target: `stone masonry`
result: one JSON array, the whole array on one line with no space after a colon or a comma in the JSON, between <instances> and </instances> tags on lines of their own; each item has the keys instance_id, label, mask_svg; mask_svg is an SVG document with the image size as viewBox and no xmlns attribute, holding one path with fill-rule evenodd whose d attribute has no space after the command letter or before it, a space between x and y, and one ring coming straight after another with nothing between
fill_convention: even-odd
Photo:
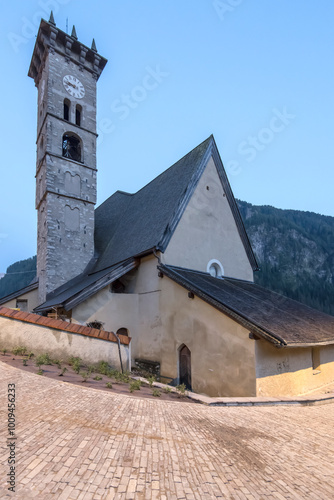
<instances>
[{"instance_id":1,"label":"stone masonry","mask_svg":"<svg viewBox=\"0 0 334 500\"><path fill-rule=\"evenodd\" d=\"M56 27L52 18L49 22L42 20L39 30L28 75L33 78L38 89L37 148L36 183L36 208L38 212L37 272L39 280L39 303L45 302L47 294L82 272L94 255L94 208L96 200L96 83L107 61L98 55L94 43L91 49L78 42L74 28L71 37ZM65 156L63 148L65 133L79 142L80 158L74 159ZM63 79L67 74L81 82L84 88L84 96L73 95L66 90ZM65 102L68 107L68 116L65 115ZM80 113L79 123L77 117Z\"/></svg>"}]
</instances>

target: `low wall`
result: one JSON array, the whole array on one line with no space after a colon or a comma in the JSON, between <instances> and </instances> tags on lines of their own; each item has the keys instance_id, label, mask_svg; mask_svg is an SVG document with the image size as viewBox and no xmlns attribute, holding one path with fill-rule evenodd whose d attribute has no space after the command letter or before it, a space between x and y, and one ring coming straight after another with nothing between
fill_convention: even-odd
<instances>
[{"instance_id":1,"label":"low wall","mask_svg":"<svg viewBox=\"0 0 334 500\"><path fill-rule=\"evenodd\" d=\"M84 334L66 331L67 327L66 322L56 320L59 324L64 322L64 329L50 327L30 322L26 322L15 318L2 317L0 308L0 346L9 350L17 346L24 346L35 354L49 353L51 357L61 359L65 361L72 356L79 357L85 362L91 364L95 364L102 360L107 362L116 369L120 370L120 361L118 348L118 344L111 332L102 332L105 338L98 338ZM122 338L121 349L121 354L123 365L123 369L131 371L131 365L130 339ZM68 328L80 328L79 325L74 325L68 324ZM82 329L91 330L86 327L81 327ZM29 315L38 317L41 318L37 315ZM107 339L107 335L111 338Z\"/></svg>"}]
</instances>

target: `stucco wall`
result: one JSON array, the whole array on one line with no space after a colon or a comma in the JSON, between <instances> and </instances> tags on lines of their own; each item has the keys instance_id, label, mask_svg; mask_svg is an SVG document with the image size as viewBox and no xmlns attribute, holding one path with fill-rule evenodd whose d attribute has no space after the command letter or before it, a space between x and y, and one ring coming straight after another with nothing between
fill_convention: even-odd
<instances>
[{"instance_id":1,"label":"stucco wall","mask_svg":"<svg viewBox=\"0 0 334 500\"><path fill-rule=\"evenodd\" d=\"M254 341L249 339L249 332L232 320L198 298L189 299L187 290L166 277L158 278L157 259L151 256L144 258L138 270L133 273L127 283L126 294L112 294L107 287L72 311L72 319L84 324L95 319L104 322L104 329L115 331L120 327L128 328L131 339L132 360L139 358L161 362L161 374L176 380L178 375L179 348L185 343L191 352L192 387L195 392L216 396L250 396L256 394Z\"/></svg>"},{"instance_id":2,"label":"stucco wall","mask_svg":"<svg viewBox=\"0 0 334 500\"><path fill-rule=\"evenodd\" d=\"M1 305L5 307L12 308L16 308L16 302L18 299L21 300L27 300L28 302L28 309L26 309L30 312L34 310L33 309L39 305L38 296L38 289L36 289L23 294L16 298L2 304Z\"/></svg>"},{"instance_id":3,"label":"stucco wall","mask_svg":"<svg viewBox=\"0 0 334 500\"><path fill-rule=\"evenodd\" d=\"M120 363L117 343L88 337L78 334L62 331L24 322L18 320L0 317L0 343L3 348L10 349L16 346L26 346L28 350L34 352L34 354L42 354L48 352L52 357L65 360L72 356L80 357L84 361L88 363L96 363L102 360L106 361L115 368L120 369ZM121 352L124 369L131 369L130 358L130 350L129 346L121 345Z\"/></svg>"},{"instance_id":4,"label":"stucco wall","mask_svg":"<svg viewBox=\"0 0 334 500\"><path fill-rule=\"evenodd\" d=\"M139 357L141 353L145 352L145 359L151 359L151 344L147 345L147 331L154 332L160 325L159 314L159 291L160 281L157 268L158 261L155 257L150 256L142 259L139 269L131 272L128 276L121 278L126 285L125 293L118 294L111 293L109 285L72 310L72 321L85 325L87 323L95 320L103 322L103 328L109 331L116 331L122 327L128 329L128 333L131 338L131 345L132 359ZM151 340L156 337L153 332ZM159 351L157 346L153 353ZM159 330L159 338L162 336Z\"/></svg>"},{"instance_id":5,"label":"stucco wall","mask_svg":"<svg viewBox=\"0 0 334 500\"><path fill-rule=\"evenodd\" d=\"M84 325L89 322L96 321L102 322L104 330L117 332L118 328L127 328L131 337L133 333L134 327L138 321L138 296L135 294L129 294L123 293L121 294L111 293L109 285L107 286L72 310L72 321Z\"/></svg>"},{"instance_id":6,"label":"stucco wall","mask_svg":"<svg viewBox=\"0 0 334 500\"><path fill-rule=\"evenodd\" d=\"M206 272L208 262L213 259L219 260L223 266L226 276L253 281L253 272L240 237L228 202L223 190L213 159L211 158L192 196L165 252L162 256L162 262L168 265L174 265Z\"/></svg>"},{"instance_id":7,"label":"stucco wall","mask_svg":"<svg viewBox=\"0 0 334 500\"><path fill-rule=\"evenodd\" d=\"M320 354L320 370L314 371L312 367L312 348L288 348L278 349L266 342L258 340L255 347L257 368L257 396L288 396L302 394L306 393L334 381L334 346L324 346L319 348Z\"/></svg>"},{"instance_id":8,"label":"stucco wall","mask_svg":"<svg viewBox=\"0 0 334 500\"><path fill-rule=\"evenodd\" d=\"M179 348L185 343L190 350L191 356L192 387L195 392L207 394L213 396L238 396L255 395L256 388L255 377L255 363L254 342L248 338L248 331L198 298L189 299L187 290L181 287L165 276L157 280L158 290L151 293L141 293L139 299L139 307L140 319L138 323L136 332L132 336L132 356L161 362L161 375L178 379L178 370Z\"/></svg>"}]
</instances>

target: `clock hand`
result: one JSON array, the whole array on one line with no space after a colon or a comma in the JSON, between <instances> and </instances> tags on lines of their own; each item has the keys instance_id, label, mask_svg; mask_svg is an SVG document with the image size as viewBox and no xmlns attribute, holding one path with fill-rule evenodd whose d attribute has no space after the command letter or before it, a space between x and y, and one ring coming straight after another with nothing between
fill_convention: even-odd
<instances>
[{"instance_id":1,"label":"clock hand","mask_svg":"<svg viewBox=\"0 0 334 500\"><path fill-rule=\"evenodd\" d=\"M76 85L75 85L69 81L66 82L66 83L74 88L76 88Z\"/></svg>"}]
</instances>

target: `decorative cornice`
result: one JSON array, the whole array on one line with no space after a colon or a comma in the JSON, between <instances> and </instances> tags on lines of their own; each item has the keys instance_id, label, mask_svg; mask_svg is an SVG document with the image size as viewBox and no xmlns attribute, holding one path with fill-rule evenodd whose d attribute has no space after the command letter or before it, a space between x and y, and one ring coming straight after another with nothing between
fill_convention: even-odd
<instances>
[{"instance_id":1,"label":"decorative cornice","mask_svg":"<svg viewBox=\"0 0 334 500\"><path fill-rule=\"evenodd\" d=\"M38 86L42 69L44 65L45 56L48 52L53 53L57 52L65 57L67 61L71 61L78 65L82 70L85 69L93 74L97 81L101 74L108 60L99 55L94 48L89 48L77 40L75 32L70 36L55 26L54 21L53 23L51 17L49 22L42 19L40 25L28 73L28 76L34 79L36 86Z\"/></svg>"}]
</instances>

